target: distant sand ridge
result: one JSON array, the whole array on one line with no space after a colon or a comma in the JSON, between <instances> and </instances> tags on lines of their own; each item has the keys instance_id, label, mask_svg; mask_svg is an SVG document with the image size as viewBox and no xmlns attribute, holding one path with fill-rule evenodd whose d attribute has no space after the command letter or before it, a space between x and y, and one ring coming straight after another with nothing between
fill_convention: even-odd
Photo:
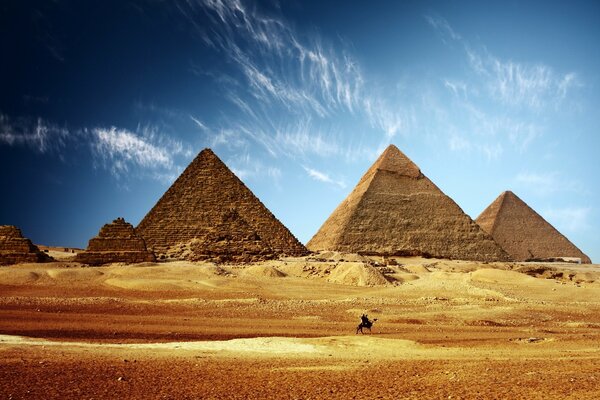
<instances>
[{"instance_id":1,"label":"distant sand ridge","mask_svg":"<svg viewBox=\"0 0 600 400\"><path fill-rule=\"evenodd\" d=\"M491 235L514 260L521 261L560 258L578 258L583 263L591 263L590 258L579 249L542 217L511 191L505 191L480 214L476 221L483 229Z\"/></svg>"},{"instance_id":2,"label":"distant sand ridge","mask_svg":"<svg viewBox=\"0 0 600 400\"><path fill-rule=\"evenodd\" d=\"M313 251L332 250L353 253L424 256L443 258L488 261L506 261L510 259L506 252L447 196L421 172L419 168L395 146L390 145L365 174L351 193L335 210L312 239L308 242L307 247Z\"/></svg>"},{"instance_id":3,"label":"distant sand ridge","mask_svg":"<svg viewBox=\"0 0 600 400\"><path fill-rule=\"evenodd\" d=\"M53 260L48 255L40 251L38 247L34 245L31 241L23 236L19 228L9 225L2 225L0 228L0 265L23 263L47 262Z\"/></svg>"},{"instance_id":4,"label":"distant sand ridge","mask_svg":"<svg viewBox=\"0 0 600 400\"><path fill-rule=\"evenodd\" d=\"M101 229L97 237L90 239L88 247L85 251L77 254L75 260L79 262L91 265L97 265L120 262L125 263L129 263L152 262L156 260L154 254L147 250L145 242L136 232L133 226L122 218L118 218L111 223L104 225Z\"/></svg>"}]
</instances>

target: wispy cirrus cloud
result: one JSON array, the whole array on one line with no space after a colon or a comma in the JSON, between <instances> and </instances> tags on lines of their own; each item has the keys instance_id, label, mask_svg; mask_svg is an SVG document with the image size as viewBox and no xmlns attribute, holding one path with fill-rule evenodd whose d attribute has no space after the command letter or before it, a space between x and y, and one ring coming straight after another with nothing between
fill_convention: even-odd
<instances>
[{"instance_id":1,"label":"wispy cirrus cloud","mask_svg":"<svg viewBox=\"0 0 600 400\"><path fill-rule=\"evenodd\" d=\"M582 85L580 77L574 72L560 73L550 66L539 63L518 62L499 58L485 48L477 50L442 17L426 15L425 20L433 29L441 35L444 42L457 44L464 55L468 69L464 72L467 78L445 77L441 81L451 99L451 103L432 104L441 111L434 114L434 122L448 133L447 138L448 148L455 152L475 152L481 154L489 160L499 159L505 152L525 153L534 142L542 137L547 129L545 125L549 115L560 111L560 106L566 102L575 89ZM545 118L540 118L540 112L545 112Z\"/></svg>"},{"instance_id":2,"label":"wispy cirrus cloud","mask_svg":"<svg viewBox=\"0 0 600 400\"><path fill-rule=\"evenodd\" d=\"M549 106L554 107L560 104L573 89L581 85L580 80L575 72L560 74L551 67L543 64L533 64L521 63L510 60L502 60L486 52L480 54L468 48L466 50L471 66L485 81L487 89L492 97L504 105L512 107L525 107L537 111Z\"/></svg>"},{"instance_id":3,"label":"wispy cirrus cloud","mask_svg":"<svg viewBox=\"0 0 600 400\"><path fill-rule=\"evenodd\" d=\"M461 81L454 81L446 79L444 81L444 86L448 89L456 96L459 98L466 98L468 94L468 87L466 83Z\"/></svg>"},{"instance_id":4,"label":"wispy cirrus cloud","mask_svg":"<svg viewBox=\"0 0 600 400\"><path fill-rule=\"evenodd\" d=\"M447 20L437 15L423 15L428 24L431 26L442 35L442 39L445 43L446 38L456 41L462 40L461 35L456 32L448 22Z\"/></svg>"},{"instance_id":5,"label":"wispy cirrus cloud","mask_svg":"<svg viewBox=\"0 0 600 400\"><path fill-rule=\"evenodd\" d=\"M107 128L94 128L89 131L93 137L90 143L93 155L100 164L118 179L128 174L147 173L162 180L172 178L174 170L181 169L174 161L175 156L180 155L191 157L191 150L180 142L158 134L154 128L146 127L140 129L141 134L135 133L128 130L114 127Z\"/></svg>"},{"instance_id":6,"label":"wispy cirrus cloud","mask_svg":"<svg viewBox=\"0 0 600 400\"><path fill-rule=\"evenodd\" d=\"M237 109L239 114L225 120L214 130L220 136L225 132L236 131L243 140L260 145L271 157L283 156L302 159L309 155L321 157L346 154L353 151L352 145L356 140L328 132L339 132L339 120L353 120L362 126L360 131L370 146L383 142L389 143L395 136L408 134L410 122L410 113L393 103L370 85L358 62L341 45L335 48L317 34L308 35L299 33L282 16L262 14L258 8L244 1L199 0L177 2L176 6L207 45L227 57L235 69L213 78L224 87L224 95ZM199 20L209 20L208 24L198 24ZM218 144L229 145L219 140Z\"/></svg>"},{"instance_id":7,"label":"wispy cirrus cloud","mask_svg":"<svg viewBox=\"0 0 600 400\"><path fill-rule=\"evenodd\" d=\"M247 153L228 160L227 164L235 175L242 180L254 179L258 179L266 177L272 180L277 181L281 178L282 174L281 169L272 165L267 165L260 160L250 156L251 154Z\"/></svg>"},{"instance_id":8,"label":"wispy cirrus cloud","mask_svg":"<svg viewBox=\"0 0 600 400\"><path fill-rule=\"evenodd\" d=\"M70 132L67 128L56 125L41 118L32 118L26 117L16 118L12 118L4 114L0 113L0 143L11 146L25 146L39 153L55 153L60 154L60 150L65 147L70 136Z\"/></svg>"},{"instance_id":9,"label":"wispy cirrus cloud","mask_svg":"<svg viewBox=\"0 0 600 400\"><path fill-rule=\"evenodd\" d=\"M575 72L560 73L550 66L540 63L527 63L500 59L485 49L478 51L471 46L468 41L455 31L447 20L439 16L424 15L425 21L442 35L442 40L446 43L446 39L459 43L463 48L471 69L484 81L482 83L493 98L505 105L516 107L527 107L531 109L538 110L548 106L556 106L567 97L570 91L582 85L581 80ZM445 80L445 85L456 94L466 92L462 87L449 80Z\"/></svg>"},{"instance_id":10,"label":"wispy cirrus cloud","mask_svg":"<svg viewBox=\"0 0 600 400\"><path fill-rule=\"evenodd\" d=\"M91 157L95 165L109 171L115 178L122 179L126 177L147 176L162 181L170 181L177 177L176 173L181 171L181 166L177 162L176 158L180 157L187 160L192 157L193 152L190 146L161 133L156 127L148 125L138 126L134 132L126 129L114 127L104 128L97 127L91 128L71 129L67 127L62 127L40 118L24 117L12 118L0 113L0 145L26 147L42 154L51 154L66 162L74 150L89 149Z\"/></svg>"},{"instance_id":11,"label":"wispy cirrus cloud","mask_svg":"<svg viewBox=\"0 0 600 400\"><path fill-rule=\"evenodd\" d=\"M317 181L333 185L343 189L345 189L347 185L343 180L335 180L325 173L315 169L303 166L304 171L305 170L309 177Z\"/></svg>"},{"instance_id":12,"label":"wispy cirrus cloud","mask_svg":"<svg viewBox=\"0 0 600 400\"><path fill-rule=\"evenodd\" d=\"M194 123L197 127L204 131L208 131L209 129L206 125L205 123L204 123L199 119L191 115L190 114L190 118Z\"/></svg>"}]
</instances>

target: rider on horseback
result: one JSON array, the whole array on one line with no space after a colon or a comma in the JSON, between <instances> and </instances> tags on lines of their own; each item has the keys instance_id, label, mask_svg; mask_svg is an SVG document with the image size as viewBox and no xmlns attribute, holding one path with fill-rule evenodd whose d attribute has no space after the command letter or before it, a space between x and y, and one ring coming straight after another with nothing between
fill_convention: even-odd
<instances>
[{"instance_id":1,"label":"rider on horseback","mask_svg":"<svg viewBox=\"0 0 600 400\"><path fill-rule=\"evenodd\" d=\"M366 326L370 326L372 325L372 321L369 320L367 314L362 314L361 319L361 324L366 327Z\"/></svg>"},{"instance_id":2,"label":"rider on horseback","mask_svg":"<svg viewBox=\"0 0 600 400\"><path fill-rule=\"evenodd\" d=\"M360 332L363 333L363 328L369 329L369 333L370 332L374 322L378 320L377 319L371 320L370 321L367 314L362 314L361 318L361 322L358 326L356 332L356 333Z\"/></svg>"}]
</instances>

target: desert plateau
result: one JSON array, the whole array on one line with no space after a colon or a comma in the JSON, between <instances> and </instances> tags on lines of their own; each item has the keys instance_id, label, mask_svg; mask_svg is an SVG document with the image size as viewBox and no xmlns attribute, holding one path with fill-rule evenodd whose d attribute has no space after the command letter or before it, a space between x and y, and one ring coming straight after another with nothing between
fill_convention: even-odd
<instances>
[{"instance_id":1,"label":"desert plateau","mask_svg":"<svg viewBox=\"0 0 600 400\"><path fill-rule=\"evenodd\" d=\"M596 399L600 394L600 268L596 265L525 263L487 263L418 258L387 258L328 252L243 265L231 265L181 261L88 267L68 260L74 254L56 249L48 251L57 261L51 263L14 265L0 268L0 397L8 399L74 399L129 398L183 399L278 398L301 399L315 398L476 399L505 398L526 399L547 398ZM370 333L355 334L362 313L377 319Z\"/></svg>"}]
</instances>

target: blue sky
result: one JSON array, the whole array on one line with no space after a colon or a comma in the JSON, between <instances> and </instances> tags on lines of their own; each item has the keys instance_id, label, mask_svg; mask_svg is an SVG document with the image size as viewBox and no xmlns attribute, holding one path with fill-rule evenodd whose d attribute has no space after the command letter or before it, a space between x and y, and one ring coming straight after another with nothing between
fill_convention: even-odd
<instances>
[{"instance_id":1,"label":"blue sky","mask_svg":"<svg viewBox=\"0 0 600 400\"><path fill-rule=\"evenodd\" d=\"M421 167L422 171L474 219L504 190L512 190L597 262L600 258L600 162L597 155L600 145L600 4L596 2L463 2L442 1L336 2L191 0L187 1L7 2L0 3L0 140L1 224L15 224L36 243L84 247L101 225L121 215L136 225L198 152L210 146L299 239L306 243L385 147L392 142Z\"/></svg>"}]
</instances>

